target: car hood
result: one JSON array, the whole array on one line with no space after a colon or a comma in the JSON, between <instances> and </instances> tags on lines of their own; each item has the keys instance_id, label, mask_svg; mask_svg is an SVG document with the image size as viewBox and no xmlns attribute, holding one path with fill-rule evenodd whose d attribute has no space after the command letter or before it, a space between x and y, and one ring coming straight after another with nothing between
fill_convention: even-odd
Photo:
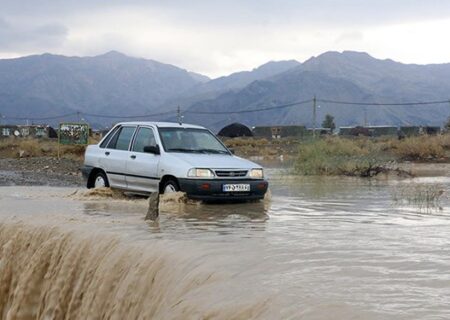
<instances>
[{"instance_id":1,"label":"car hood","mask_svg":"<svg viewBox=\"0 0 450 320\"><path fill-rule=\"evenodd\" d=\"M230 155L212 154L202 154L180 153L169 153L175 158L177 158L189 164L193 167L203 168L224 169L243 169L260 168L261 166L254 163L248 160L235 156Z\"/></svg>"}]
</instances>

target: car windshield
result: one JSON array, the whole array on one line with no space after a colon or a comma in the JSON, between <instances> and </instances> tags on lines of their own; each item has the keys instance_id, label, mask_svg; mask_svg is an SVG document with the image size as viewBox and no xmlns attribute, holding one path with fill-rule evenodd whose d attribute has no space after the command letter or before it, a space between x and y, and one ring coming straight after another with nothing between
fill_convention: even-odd
<instances>
[{"instance_id":1,"label":"car windshield","mask_svg":"<svg viewBox=\"0 0 450 320\"><path fill-rule=\"evenodd\" d=\"M163 146L166 152L175 152L198 153L225 154L229 154L229 152L216 137L207 130L203 129L187 128L160 128L159 131Z\"/></svg>"}]
</instances>

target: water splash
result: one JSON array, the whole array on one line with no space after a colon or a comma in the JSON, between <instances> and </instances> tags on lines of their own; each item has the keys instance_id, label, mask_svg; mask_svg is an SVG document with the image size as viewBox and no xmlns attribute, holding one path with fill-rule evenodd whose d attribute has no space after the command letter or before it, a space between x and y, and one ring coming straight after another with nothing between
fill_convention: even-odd
<instances>
[{"instance_id":1,"label":"water splash","mask_svg":"<svg viewBox=\"0 0 450 320\"><path fill-rule=\"evenodd\" d=\"M195 256L179 251L175 254L167 244L163 246L155 244L150 247L126 244L116 237L83 229L61 231L59 227L35 226L19 224L0 224L0 318L10 320L43 319L163 319L204 318L230 319L253 318L260 317L265 309L266 299L258 300L249 303L236 301L233 308L227 307L226 301L233 301L228 297L224 297L219 285L226 283L226 276L204 268Z\"/></svg>"},{"instance_id":2,"label":"water splash","mask_svg":"<svg viewBox=\"0 0 450 320\"><path fill-rule=\"evenodd\" d=\"M98 200L107 199L124 200L128 198L124 193L119 190L103 187L101 188L90 189L84 190L80 190L78 189L71 193L67 195L67 197L76 200Z\"/></svg>"}]
</instances>

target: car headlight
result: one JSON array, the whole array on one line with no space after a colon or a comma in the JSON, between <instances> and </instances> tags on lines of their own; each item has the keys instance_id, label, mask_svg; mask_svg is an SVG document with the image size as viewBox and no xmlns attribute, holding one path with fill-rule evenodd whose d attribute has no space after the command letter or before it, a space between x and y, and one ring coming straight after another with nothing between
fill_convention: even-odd
<instances>
[{"instance_id":1,"label":"car headlight","mask_svg":"<svg viewBox=\"0 0 450 320\"><path fill-rule=\"evenodd\" d=\"M263 170L264 169L259 168L257 169L252 169L250 172L250 176L251 178L262 179L264 177Z\"/></svg>"},{"instance_id":2,"label":"car headlight","mask_svg":"<svg viewBox=\"0 0 450 320\"><path fill-rule=\"evenodd\" d=\"M214 173L209 169L193 168L188 171L188 177L207 178L212 178L214 177Z\"/></svg>"}]
</instances>

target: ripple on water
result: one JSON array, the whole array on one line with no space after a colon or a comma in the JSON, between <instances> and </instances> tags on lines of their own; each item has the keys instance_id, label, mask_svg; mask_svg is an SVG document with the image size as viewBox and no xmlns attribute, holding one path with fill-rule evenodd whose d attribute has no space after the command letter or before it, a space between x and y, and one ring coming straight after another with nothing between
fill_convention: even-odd
<instances>
[{"instance_id":1,"label":"ripple on water","mask_svg":"<svg viewBox=\"0 0 450 320\"><path fill-rule=\"evenodd\" d=\"M196 257L195 263L224 277L229 292L239 292L238 299L245 305L251 295L262 290L263 301L275 314L284 318L327 319L331 316L341 318L387 319L441 319L450 318L448 299L450 295L450 239L448 235L450 220L449 198L441 197L438 210L425 212L411 203L394 201L393 192L399 188L404 188L437 184L448 194L450 186L449 179L411 179L399 181L379 181L348 178L289 178L271 181L272 197L266 202L226 205L207 205L174 200L162 211L158 221L149 223L142 221L146 211L146 199L73 199L61 197L61 193L69 194L74 191L41 188L37 189L0 188L0 217L5 220L14 211L16 220L39 219L41 224L62 224L73 223L80 226L93 226L143 246L171 247L171 255L190 253ZM204 291L196 297L206 304L210 301ZM188 271L192 264L182 261L178 268ZM209 294L223 288L211 283ZM60 195L51 198L48 194Z\"/></svg>"}]
</instances>

